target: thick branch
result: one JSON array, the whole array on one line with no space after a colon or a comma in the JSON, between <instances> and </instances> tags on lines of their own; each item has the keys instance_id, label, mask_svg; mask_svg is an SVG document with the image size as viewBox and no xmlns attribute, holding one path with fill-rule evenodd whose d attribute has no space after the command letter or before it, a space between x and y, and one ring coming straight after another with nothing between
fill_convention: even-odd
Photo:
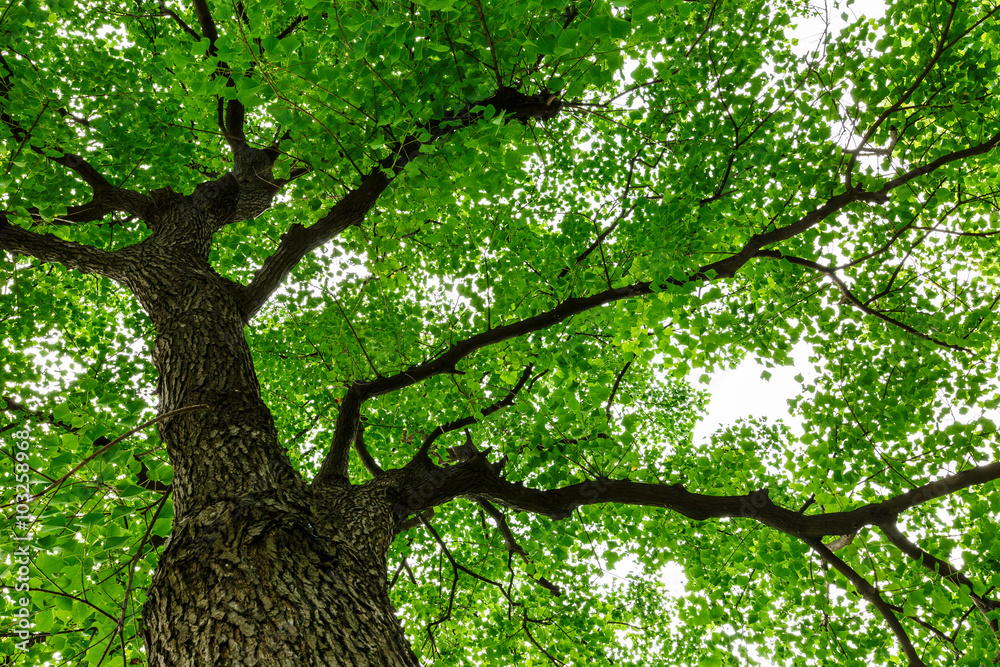
<instances>
[{"instance_id":1,"label":"thick branch","mask_svg":"<svg viewBox=\"0 0 1000 667\"><path fill-rule=\"evenodd\" d=\"M925 663L921 660L901 623L896 617L891 608L882 597L877 589L817 539L805 539L804 541L826 562L847 578L861 595L872 605L885 620L890 627L908 661L908 667L925 667Z\"/></svg>"},{"instance_id":2,"label":"thick branch","mask_svg":"<svg viewBox=\"0 0 1000 667\"><path fill-rule=\"evenodd\" d=\"M436 358L414 366L394 375L368 382L358 381L351 386L341 406L334 437L334 446L313 483L319 485L342 478L342 451L352 440L363 402L372 397L396 391L420 382L435 375L454 371L458 362L481 348L536 331L548 328L575 315L608 303L638 295L652 293L648 282L632 286L611 289L589 297L570 298L547 312L475 335L455 344Z\"/></svg>"},{"instance_id":3,"label":"thick branch","mask_svg":"<svg viewBox=\"0 0 1000 667\"><path fill-rule=\"evenodd\" d=\"M443 504L459 496L482 497L504 507L560 519L570 516L575 509L587 505L613 503L666 508L697 521L715 518L746 517L795 537L817 539L851 534L866 526L890 524L901 513L922 503L1000 478L1000 462L995 462L957 473L878 503L872 503L849 511L807 515L775 505L770 499L767 488L737 496L716 496L689 492L682 484L664 485L600 478L550 490L533 489L503 479L499 474L502 464L489 464L483 454L455 465L440 468L423 458L396 472L404 478L406 505L398 508L404 516Z\"/></svg>"},{"instance_id":4,"label":"thick branch","mask_svg":"<svg viewBox=\"0 0 1000 667\"><path fill-rule=\"evenodd\" d=\"M361 222L394 177L400 173L407 164L419 155L422 147L431 144L461 128L470 125L482 117L483 113L472 109L491 107L506 114L506 119L526 122L531 119L546 120L558 114L561 103L547 94L527 95L505 87L492 97L447 114L443 119L427 123L422 129L431 136L425 142L412 135L397 143L389 154L364 178L359 186L349 192L321 218L308 227L295 224L281 238L278 248L264 263L244 292L243 302L244 318L249 322L303 257L332 239L346 229Z\"/></svg>"},{"instance_id":5,"label":"thick branch","mask_svg":"<svg viewBox=\"0 0 1000 667\"><path fill-rule=\"evenodd\" d=\"M239 160L239 150L246 146L244 127L245 108L242 103L235 99L227 101L220 97L217 103L217 119L218 125L234 153L235 158ZM193 0L193 5L203 37L209 41L207 56L214 59L218 52L216 44L219 36L218 30L209 8L207 0ZM217 73L226 77L228 87L235 87L231 69L226 62L219 60Z\"/></svg>"},{"instance_id":6,"label":"thick branch","mask_svg":"<svg viewBox=\"0 0 1000 667\"><path fill-rule=\"evenodd\" d=\"M361 385L355 383L350 389L342 402L335 429L333 442L314 483L319 484L335 480L346 481L348 477L349 452L352 442L357 446L362 430L360 411L362 403L367 397L361 389ZM442 434L467 427L478 422L478 418L469 416L437 427L425 440L416 456L426 456L432 443ZM529 379L534 365L529 364L524 370L519 380L506 396L481 411L484 417L511 405L519 392ZM371 468L362 455L362 461L371 472ZM360 448L357 453L363 454Z\"/></svg>"},{"instance_id":7,"label":"thick branch","mask_svg":"<svg viewBox=\"0 0 1000 667\"><path fill-rule=\"evenodd\" d=\"M354 448L359 458L366 469L374 477L378 477L383 474L383 470L371 454L367 448L364 441L364 424L363 422L358 425L354 442Z\"/></svg>"},{"instance_id":8,"label":"thick branch","mask_svg":"<svg viewBox=\"0 0 1000 667\"><path fill-rule=\"evenodd\" d=\"M210 11L207 0L194 0L192 2L196 16L204 38L209 40L209 54L214 55L216 51L215 44L218 38L218 32Z\"/></svg>"},{"instance_id":9,"label":"thick branch","mask_svg":"<svg viewBox=\"0 0 1000 667\"><path fill-rule=\"evenodd\" d=\"M436 357L394 375L367 382L357 381L350 389L339 414L335 439L336 456L331 451L314 483L322 484L346 476L346 466L333 462L346 460L343 454L350 447L363 402L369 398L399 390L443 373L455 372L457 363L480 349L517 337L554 326L577 314L624 299L651 294L655 291L651 282L643 282L624 287L612 288L590 296L569 298L550 310L535 316L474 335L453 345ZM989 152L1000 140L1000 132L989 141L974 147L946 155L887 183L878 191L853 190L834 196L793 223L765 233L752 236L740 251L727 258L704 266L684 279L669 279L666 284L679 285L734 276L741 267L755 257L777 255L762 248L796 237L851 204L862 202L883 202L891 190L953 161ZM265 264L246 290L245 302L249 318L277 286L283 277L304 254L292 249L297 245L306 248L315 236L309 232L332 217L332 213L308 229L295 225L282 239L282 246ZM865 311L926 339L926 335L861 304ZM371 196L369 209L388 181L382 170L371 173L367 180L378 177L382 186ZM359 191L355 189L333 209L346 205ZM289 264L282 270L280 256L287 248ZM405 143L396 153L409 160ZM365 216L366 208L355 216L359 222ZM930 338L940 345L951 346ZM345 217L343 228L349 226ZM842 535L853 531L836 533Z\"/></svg>"},{"instance_id":10,"label":"thick branch","mask_svg":"<svg viewBox=\"0 0 1000 667\"><path fill-rule=\"evenodd\" d=\"M27 255L48 263L59 263L70 269L75 269L85 273L96 273L117 280L123 278L125 268L123 263L116 254L81 244L64 240L49 234L39 234L22 228L10 223L5 213L0 212L0 249L16 254Z\"/></svg>"},{"instance_id":11,"label":"thick branch","mask_svg":"<svg viewBox=\"0 0 1000 667\"><path fill-rule=\"evenodd\" d=\"M409 386L437 374L453 371L457 362L481 348L555 325L576 314L623 299L651 294L654 290L650 281L611 289L589 296L568 299L549 311L521 321L492 329L455 344L436 358L392 376L363 384L360 390L368 397L379 395ZM986 153L1000 143L1000 132L989 141L974 147L946 155L887 183L879 190L874 192L855 190L834 196L793 223L766 233L755 235L746 242L741 250L725 259L705 265L685 279L665 281L674 285L731 277L750 260L756 257L775 255L762 252L763 248L795 237L851 204L862 202L883 202L890 191L938 168L954 161Z\"/></svg>"}]
</instances>

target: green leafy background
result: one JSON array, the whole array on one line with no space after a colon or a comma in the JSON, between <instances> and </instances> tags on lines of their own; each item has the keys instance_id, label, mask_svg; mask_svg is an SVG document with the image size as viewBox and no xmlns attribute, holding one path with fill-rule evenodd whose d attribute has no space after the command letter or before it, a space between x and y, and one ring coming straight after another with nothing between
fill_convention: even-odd
<instances>
[{"instance_id":1,"label":"green leafy background","mask_svg":"<svg viewBox=\"0 0 1000 667\"><path fill-rule=\"evenodd\" d=\"M742 1L621 3L545 1L247 2L245 24L233 4L217 3L218 57L240 75L230 88L206 56L208 40L195 40L152 1L118 5L59 0L10 4L0 15L0 47L12 71L4 109L32 133L23 143L4 125L3 207L15 223L109 250L136 243L149 234L143 223L117 214L99 223L67 226L58 215L90 193L44 151L80 153L115 184L141 191L167 187L183 193L231 167L215 121L215 96L240 99L248 110L248 134L261 146L288 132L276 173L308 165L310 173L286 186L271 212L217 233L211 261L221 274L245 282L292 223L316 220L401 139L504 86L559 95L563 112L546 124L508 123L487 108L482 121L435 145L399 175L368 220L306 259L247 331L264 393L295 465L314 474L330 440L338 404L352 381L398 372L475 333L541 312L568 298L643 281L666 285L740 249L755 234L786 226L851 185L877 190L894 175L990 138L1000 130L995 82L1000 71L1000 29L992 3L895 2L877 19L846 13L847 27L809 44L793 44L792 29L816 13L804 3ZM875 203L854 205L777 247L781 253L832 266L857 298L896 323L854 309L821 273L780 258L753 259L732 279L664 288L646 299L620 302L476 353L449 374L371 401L366 408L366 442L384 468L404 465L434 426L478 412L508 393L528 363L535 379L511 407L475 424L469 437L507 460L507 477L548 488L604 477L674 484L702 493L738 495L766 487L775 503L812 512L849 510L996 458L998 251L996 151L941 167ZM902 663L892 635L845 581L794 539L745 519L696 523L665 511L619 506L588 506L562 522L512 512L507 519L527 557L509 553L499 532L476 504L457 500L397 539L389 556L392 594L415 650L433 665L578 664L694 665ZM43 490L95 451L95 439L116 437L155 415L152 326L127 292L105 280L11 256L0 267L0 371L3 444L3 480L14 479L12 432L29 429L33 490ZM20 658L34 664L142 664L139 610L171 518L170 499L137 486L141 459L150 479L168 484L171 470L152 427L92 459L60 486L34 501L33 631L48 634ZM996 637L965 595L905 558L875 530L865 530L837 555L879 584L928 664L986 665L997 651ZM709 398L688 378L753 357L770 366L788 365L797 345L815 364L790 406L802 429L750 418L697 443L691 433ZM990 484L931 501L906 514L900 525L926 550L963 568L983 594L1000 584L999 496ZM14 550L13 483L4 482L3 559ZM870 130L868 148L893 149L852 160L849 150ZM457 431L437 441L436 458L467 438ZM181 19L198 28L190 6L167 4ZM0 625L2 652L16 656L15 639ZM682 592L668 582L679 566L686 582Z\"/></svg>"}]
</instances>

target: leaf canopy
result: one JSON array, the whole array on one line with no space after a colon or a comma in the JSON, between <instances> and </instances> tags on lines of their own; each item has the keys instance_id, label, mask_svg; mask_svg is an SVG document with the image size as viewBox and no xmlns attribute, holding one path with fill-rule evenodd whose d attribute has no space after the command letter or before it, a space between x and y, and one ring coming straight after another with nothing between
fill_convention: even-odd
<instances>
[{"instance_id":1,"label":"leaf canopy","mask_svg":"<svg viewBox=\"0 0 1000 667\"><path fill-rule=\"evenodd\" d=\"M993 481L953 488L951 475L996 462L998 251L1000 7L992 2L891 2L880 17L855 14L849 1L826 18L805 2L484 0L216 2L211 8L217 35L198 22L197 3L54 1L10 3L0 14L2 207L14 226L105 250L127 248L150 236L143 221L118 209L94 222L73 218L97 200L64 156L81 155L115 188L184 193L233 169L221 116L233 100L244 108L247 142L278 151L273 177L287 180L269 211L216 232L209 262L223 276L248 284L293 225L310 226L375 170L393 177L371 214L301 261L247 330L262 390L295 467L307 477L318 473L351 384L404 373L462 342L587 297L640 286L635 293L475 350L450 371L368 400L364 410L364 443L383 469L404 467L437 425L475 418L435 439L430 454L442 466L465 443L506 461L505 477L544 490L609 479L682 487L703 496L739 497L765 488L772 503L808 516L850 511L921 489L922 499L832 548L743 516L699 521L669 510L623 504L582 505L562 522L542 516L456 500L397 537L388 558L392 595L416 651L433 665L544 664L729 665L914 664L907 641L926 664L988 665L997 653L1000 497ZM169 462L153 429L100 452L62 484L54 483L113 439L154 416L156 377L148 356L155 335L138 302L110 280L11 254L0 268L0 426L5 480L29 474L33 498L33 660L64 664L136 664L143 659L138 615L172 515ZM698 443L691 434L709 399L693 378L751 357L770 367L790 364L797 349L809 357L788 425L747 418ZM546 122L521 122L485 101L506 89L545 97L556 106ZM838 562L870 585L905 633L904 639ZM5 513L5 555L24 531L15 514ZM409 141L420 149L396 175L392 160ZM828 31L806 40L796 28L827 18ZM908 550L908 544L962 572L962 580ZM2 491L5 509L22 501L13 482ZM20 432L31 445L25 462L12 445ZM351 480L361 483L370 473L352 457ZM510 405L487 414L524 377ZM13 655L18 639L5 629L4 653ZM20 597L5 587L8 609Z\"/></svg>"}]
</instances>

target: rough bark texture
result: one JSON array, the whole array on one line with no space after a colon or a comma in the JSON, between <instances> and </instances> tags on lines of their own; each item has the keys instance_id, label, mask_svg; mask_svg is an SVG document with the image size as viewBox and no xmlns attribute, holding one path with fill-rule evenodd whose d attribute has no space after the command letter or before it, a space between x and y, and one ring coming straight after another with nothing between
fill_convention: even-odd
<instances>
[{"instance_id":1,"label":"rough bark texture","mask_svg":"<svg viewBox=\"0 0 1000 667\"><path fill-rule=\"evenodd\" d=\"M215 272L207 262L212 232L264 206L248 181L228 175L186 197L170 192L157 194L157 207L146 220L155 233L144 243L121 252L121 281L135 294L152 319L157 333L152 356L159 375L160 412L203 403L212 409L180 415L161 422L160 431L174 469L174 528L154 577L143 615L149 663L158 667L198 665L418 665L395 616L387 591L385 557L396 526L392 492L386 485L309 487L289 464L268 409L263 402L243 329L244 319L237 286Z\"/></svg>"},{"instance_id":2,"label":"rough bark texture","mask_svg":"<svg viewBox=\"0 0 1000 667\"><path fill-rule=\"evenodd\" d=\"M247 145L240 102L219 103L219 127L233 154L233 172L201 185L187 197L167 188L144 195L113 186L81 157L67 153L50 159L76 173L93 190L93 202L70 210L63 223L99 219L110 211L124 211L145 222L153 233L141 244L110 252L14 226L0 210L0 249L110 277L130 289L150 316L157 334L153 349L161 416L192 405L210 407L162 418L158 426L173 467L174 526L148 592L142 620L148 658L153 667L268 665L418 665L387 594L386 555L394 536L414 516L462 496L476 500L501 527L504 519L496 506L561 519L583 506L609 502L665 508L694 520L743 516L803 540L852 581L889 622L911 664L921 664L893 612L870 585L837 558L819 538L855 534L865 526L878 525L905 554L966 587L957 570L946 570L894 528L898 515L924 502L1000 478L1000 463L981 465L850 511L809 514L775 505L765 488L735 497L693 493L684 487L597 478L555 489L532 489L502 476L503 460L492 462L473 446L448 467L437 466L427 452L439 434L474 423L479 417L462 418L433 430L405 468L383 471L365 449L361 413L364 401L451 371L476 350L553 326L583 312L621 300L649 296L658 287L647 281L565 300L546 311L478 333L394 375L354 382L341 403L332 443L318 475L308 483L292 468L260 390L243 328L305 255L364 219L391 180L427 144L478 120L481 108L491 105L512 121L546 120L559 113L559 100L545 92L530 96L504 87L493 96L422 125L424 139L406 137L343 198L309 226L294 224L248 284L239 285L219 275L208 263L213 234L229 224L257 216L268 209L281 185L271 174L276 151ZM684 285L733 276L753 259L783 259L839 280L831 268L769 248L801 234L850 206L883 202L892 190L950 163L985 154L1000 145L1000 133L977 145L950 153L870 190L849 186L788 225L752 236L740 250L669 283ZM362 485L350 484L348 459L352 446L376 480ZM842 282L836 282L853 306L944 347L954 348L862 306ZM215 31L205 0L195 0L196 14L214 53ZM507 397L480 412L484 415L508 405L534 372L530 365ZM29 136L12 117L0 115L14 136ZM978 597L975 603L985 615L996 603ZM505 538L512 553L520 549L507 528ZM7 97L10 85L0 76L0 97Z\"/></svg>"},{"instance_id":3,"label":"rough bark texture","mask_svg":"<svg viewBox=\"0 0 1000 667\"><path fill-rule=\"evenodd\" d=\"M177 521L154 580L143 614L149 663L157 667L197 665L281 665L298 666L368 665L417 666L388 597L384 556L391 534L391 504L386 501L384 488L374 487L344 488L320 497L285 489L213 503Z\"/></svg>"}]
</instances>

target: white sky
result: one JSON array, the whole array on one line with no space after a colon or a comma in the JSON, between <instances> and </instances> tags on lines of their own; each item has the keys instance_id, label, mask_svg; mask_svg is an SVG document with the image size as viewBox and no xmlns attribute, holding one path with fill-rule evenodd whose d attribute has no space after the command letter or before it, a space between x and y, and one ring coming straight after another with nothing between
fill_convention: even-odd
<instances>
[{"instance_id":1,"label":"white sky","mask_svg":"<svg viewBox=\"0 0 1000 667\"><path fill-rule=\"evenodd\" d=\"M813 367L807 362L808 348L798 347L792 351L796 362L793 366L766 369L750 356L735 369L710 373L711 380L707 387L711 397L707 409L707 415L694 429L694 439L696 443L703 443L717 430L734 424L741 419L752 416L766 418L772 421L782 420L797 433L800 420L791 418L788 408L788 401L799 392L800 384L793 379L800 373L808 380ZM692 385L701 389L706 389L706 385L698 383L697 378L702 374L696 371L688 378ZM760 378L764 369L772 374L768 381Z\"/></svg>"}]
</instances>

